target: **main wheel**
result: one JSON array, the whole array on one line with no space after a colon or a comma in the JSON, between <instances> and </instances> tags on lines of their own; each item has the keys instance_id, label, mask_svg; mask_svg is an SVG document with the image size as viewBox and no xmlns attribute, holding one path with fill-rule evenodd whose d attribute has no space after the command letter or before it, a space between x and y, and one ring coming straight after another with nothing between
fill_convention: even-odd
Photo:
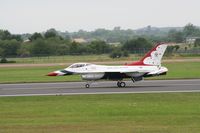
<instances>
[{"instance_id":1,"label":"main wheel","mask_svg":"<svg viewBox=\"0 0 200 133\"><path fill-rule=\"evenodd\" d=\"M88 88L91 86L88 84L86 84L85 87Z\"/></svg>"},{"instance_id":2,"label":"main wheel","mask_svg":"<svg viewBox=\"0 0 200 133\"><path fill-rule=\"evenodd\" d=\"M117 84L118 87L121 87L121 82L118 81Z\"/></svg>"},{"instance_id":3,"label":"main wheel","mask_svg":"<svg viewBox=\"0 0 200 133\"><path fill-rule=\"evenodd\" d=\"M126 86L125 82L121 82L120 85L121 87L125 87Z\"/></svg>"}]
</instances>

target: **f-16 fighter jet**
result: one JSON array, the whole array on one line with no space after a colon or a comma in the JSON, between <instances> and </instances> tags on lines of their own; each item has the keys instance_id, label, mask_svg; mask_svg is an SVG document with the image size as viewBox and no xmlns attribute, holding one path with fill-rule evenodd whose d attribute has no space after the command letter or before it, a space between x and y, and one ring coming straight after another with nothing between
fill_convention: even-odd
<instances>
[{"instance_id":1,"label":"f-16 fighter jet","mask_svg":"<svg viewBox=\"0 0 200 133\"><path fill-rule=\"evenodd\" d=\"M77 63L73 64L66 68L62 70L59 70L49 73L48 76L63 76L72 75L76 74L81 76L83 80L87 80L87 82L85 85L86 88L89 88L92 82L99 80L112 80L117 82L117 86L120 87L125 87L126 83L122 80L128 78L135 82L143 80L144 77L149 77L162 75L166 75L166 74L168 70L165 66L161 66L161 60L167 47L167 43L161 43L159 44L158 44L153 48L142 58L138 61L123 65L117 66L99 65L88 63Z\"/></svg>"}]
</instances>

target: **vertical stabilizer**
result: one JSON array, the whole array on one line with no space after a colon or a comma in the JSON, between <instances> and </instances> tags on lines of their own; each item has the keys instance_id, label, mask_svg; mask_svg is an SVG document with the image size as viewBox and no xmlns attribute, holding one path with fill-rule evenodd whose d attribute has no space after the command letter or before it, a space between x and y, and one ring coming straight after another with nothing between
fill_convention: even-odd
<instances>
[{"instance_id":1,"label":"vertical stabilizer","mask_svg":"<svg viewBox=\"0 0 200 133\"><path fill-rule=\"evenodd\" d=\"M146 54L140 61L131 63L132 64L127 64L130 65L153 65L160 66L161 64L161 60L167 47L167 44L165 43L161 43L163 44L159 44L157 45Z\"/></svg>"}]
</instances>

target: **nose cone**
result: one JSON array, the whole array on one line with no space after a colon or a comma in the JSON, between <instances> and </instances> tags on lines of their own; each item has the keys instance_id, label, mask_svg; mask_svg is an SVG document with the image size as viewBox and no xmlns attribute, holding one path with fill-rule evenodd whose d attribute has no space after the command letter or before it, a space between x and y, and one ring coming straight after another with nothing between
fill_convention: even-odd
<instances>
[{"instance_id":1,"label":"nose cone","mask_svg":"<svg viewBox=\"0 0 200 133\"><path fill-rule=\"evenodd\" d=\"M50 73L48 73L47 76L57 76L58 74L59 73L52 72Z\"/></svg>"},{"instance_id":2,"label":"nose cone","mask_svg":"<svg viewBox=\"0 0 200 133\"><path fill-rule=\"evenodd\" d=\"M73 73L66 70L57 70L59 71L55 71L47 74L47 76L59 76L72 75Z\"/></svg>"}]
</instances>

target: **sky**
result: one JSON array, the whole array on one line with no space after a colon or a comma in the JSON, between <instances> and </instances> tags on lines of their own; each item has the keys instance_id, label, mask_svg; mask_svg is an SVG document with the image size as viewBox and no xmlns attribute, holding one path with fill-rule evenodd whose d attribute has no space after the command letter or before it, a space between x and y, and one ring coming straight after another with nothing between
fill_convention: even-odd
<instances>
[{"instance_id":1,"label":"sky","mask_svg":"<svg viewBox=\"0 0 200 133\"><path fill-rule=\"evenodd\" d=\"M56 30L74 32L83 29L81 30L91 31L99 28L112 29L117 26L119 26L123 29L135 29L145 27L149 25L157 27L179 27L184 26L189 23L200 26L200 10L199 6L200 4L200 0L0 0L0 29L8 30L12 33L18 34L25 33L43 32L51 28L55 28Z\"/></svg>"}]
</instances>

